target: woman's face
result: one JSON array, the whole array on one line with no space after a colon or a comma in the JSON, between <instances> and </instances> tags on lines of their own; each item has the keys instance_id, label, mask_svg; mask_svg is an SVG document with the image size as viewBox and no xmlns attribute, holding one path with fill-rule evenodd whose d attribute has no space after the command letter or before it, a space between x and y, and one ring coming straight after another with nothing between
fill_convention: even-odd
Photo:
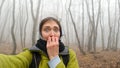
<instances>
[{"instance_id":1,"label":"woman's face","mask_svg":"<svg viewBox=\"0 0 120 68\"><path fill-rule=\"evenodd\" d=\"M48 40L48 37L56 37L60 38L60 28L56 22L52 20L50 20L46 22L45 23L42 27L41 33L44 40Z\"/></svg>"}]
</instances>

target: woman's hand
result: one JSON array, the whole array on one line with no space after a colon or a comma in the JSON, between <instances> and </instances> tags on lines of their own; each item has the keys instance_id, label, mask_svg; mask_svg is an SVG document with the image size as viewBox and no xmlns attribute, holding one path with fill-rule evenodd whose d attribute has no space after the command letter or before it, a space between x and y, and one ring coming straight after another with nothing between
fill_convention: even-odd
<instances>
[{"instance_id":1,"label":"woman's hand","mask_svg":"<svg viewBox=\"0 0 120 68\"><path fill-rule=\"evenodd\" d=\"M58 38L53 36L54 37L49 37L47 41L47 52L50 60L54 58L56 56L58 56L59 50L59 45Z\"/></svg>"}]
</instances>

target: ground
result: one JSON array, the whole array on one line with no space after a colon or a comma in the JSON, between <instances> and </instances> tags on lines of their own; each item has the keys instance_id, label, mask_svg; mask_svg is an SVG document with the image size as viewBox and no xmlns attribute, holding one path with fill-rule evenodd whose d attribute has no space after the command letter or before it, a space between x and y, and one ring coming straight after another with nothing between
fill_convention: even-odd
<instances>
[{"instance_id":1,"label":"ground","mask_svg":"<svg viewBox=\"0 0 120 68\"><path fill-rule=\"evenodd\" d=\"M86 55L82 55L78 48L79 47L74 47L76 46L72 47L74 46L70 47L71 48L76 52L77 58L79 62L80 68L120 68L120 51L119 50L117 51L100 51L94 54L87 53ZM5 46L1 45L3 46L0 46L0 53L9 54L12 52L12 46L10 46L4 45ZM21 47L17 47L17 53L18 53L22 51Z\"/></svg>"},{"instance_id":2,"label":"ground","mask_svg":"<svg viewBox=\"0 0 120 68\"><path fill-rule=\"evenodd\" d=\"M116 52L110 51L101 51L103 52L99 52L95 54L92 54L80 55L81 54L77 55L80 67L81 68L120 68L120 51Z\"/></svg>"}]
</instances>

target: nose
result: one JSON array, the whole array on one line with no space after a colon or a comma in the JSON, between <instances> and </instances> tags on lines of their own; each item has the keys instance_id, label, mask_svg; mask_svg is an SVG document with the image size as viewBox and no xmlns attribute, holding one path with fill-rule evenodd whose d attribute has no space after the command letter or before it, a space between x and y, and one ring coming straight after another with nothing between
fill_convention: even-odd
<instances>
[{"instance_id":1,"label":"nose","mask_svg":"<svg viewBox=\"0 0 120 68\"><path fill-rule=\"evenodd\" d=\"M52 36L50 37L55 36L55 32L52 30L51 29L50 36Z\"/></svg>"}]
</instances>

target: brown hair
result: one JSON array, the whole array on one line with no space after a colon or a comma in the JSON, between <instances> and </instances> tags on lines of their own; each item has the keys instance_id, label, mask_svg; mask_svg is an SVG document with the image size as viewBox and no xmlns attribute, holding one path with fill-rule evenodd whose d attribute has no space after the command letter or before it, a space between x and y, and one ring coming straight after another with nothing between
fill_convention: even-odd
<instances>
[{"instance_id":1,"label":"brown hair","mask_svg":"<svg viewBox=\"0 0 120 68\"><path fill-rule=\"evenodd\" d=\"M60 30L60 38L62 35L62 31L60 23L58 20L52 17L49 17L45 18L40 22L39 27L39 33L42 37L41 31L43 26L46 22L51 20L57 22L55 23L59 26Z\"/></svg>"}]
</instances>

